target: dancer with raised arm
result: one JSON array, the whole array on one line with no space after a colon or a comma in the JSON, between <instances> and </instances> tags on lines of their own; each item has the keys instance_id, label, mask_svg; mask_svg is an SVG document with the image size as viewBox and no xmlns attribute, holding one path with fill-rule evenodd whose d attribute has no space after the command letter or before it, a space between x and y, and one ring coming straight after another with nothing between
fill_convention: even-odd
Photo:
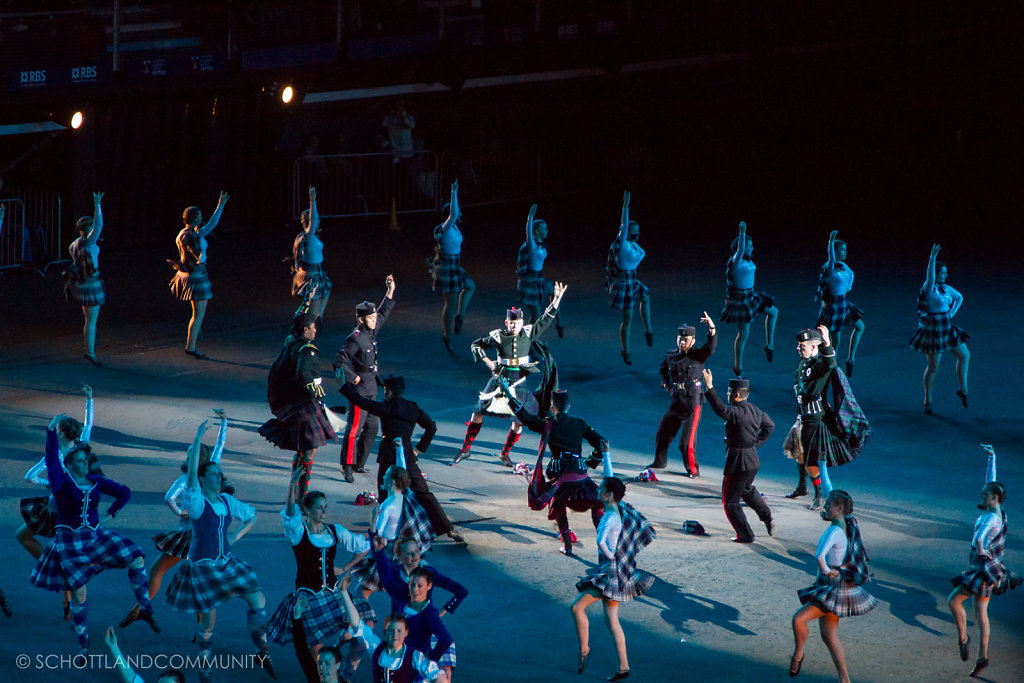
<instances>
[{"instance_id":1,"label":"dancer with raised arm","mask_svg":"<svg viewBox=\"0 0 1024 683\"><path fill-rule=\"evenodd\" d=\"M176 479L166 493L164 499L165 503L179 520L178 528L173 531L155 534L151 539L161 554L151 566L148 579L148 594L151 601L160 590L163 577L167 571L181 560L187 558L192 540L192 531L188 511L180 506L181 496L187 485L187 474L188 462L187 458L181 465L182 475ZM200 444L199 463L213 462L219 466L226 441L227 421L225 412L221 409L213 409L220 422L216 443L212 449L204 444ZM119 628L124 628L140 618L140 606L136 605L119 624ZM221 481L221 492L233 495L236 491L222 474Z\"/></svg>"},{"instance_id":2,"label":"dancer with raised arm","mask_svg":"<svg viewBox=\"0 0 1024 683\"><path fill-rule=\"evenodd\" d=\"M506 401L497 399L501 398L500 379L509 380L516 391L516 397L523 406L535 403L532 392L524 385L529 374L542 370L542 385L554 370L554 363L543 344L539 342L539 337L556 318L559 305L567 287L562 283L554 283L554 296L543 315L532 324L524 324L523 311L517 308L507 309L504 329L494 329L488 335L473 342L471 348L475 361L483 361L491 374L468 423L463 446L451 464L455 465L469 457L472 445L481 428L484 414L502 417L511 416L512 422L499 458L502 464L508 467L513 465L509 453L522 432L522 425L512 413ZM496 360L487 357L487 351L492 349L496 352Z\"/></svg>"},{"instance_id":3,"label":"dancer with raised arm","mask_svg":"<svg viewBox=\"0 0 1024 683\"><path fill-rule=\"evenodd\" d=\"M926 272L926 278L918 297L918 328L909 343L909 348L926 354L927 364L923 377L924 395L923 409L926 414L933 414L932 403L932 392L935 376L944 351L948 350L956 357L956 369L959 386L957 393L965 409L968 405L968 393L967 382L970 353L966 345L969 335L952 321L963 303L963 296L955 289L947 284L948 270L946 264L936 260L941 247L938 243L932 245Z\"/></svg>"},{"instance_id":4,"label":"dancer with raised arm","mask_svg":"<svg viewBox=\"0 0 1024 683\"><path fill-rule=\"evenodd\" d=\"M682 455L686 477L698 478L700 474L696 453L696 434L703 410L704 396L701 381L701 375L704 365L717 348L716 326L705 311L700 320L708 326L706 343L699 347L695 346L695 327L684 324L677 328L677 349L668 352L662 362L660 368L661 385L670 396L670 405L661 418L655 436L655 458L648 467L658 469L666 468L668 464L668 448L677 433L682 429L678 446Z\"/></svg>"},{"instance_id":5,"label":"dancer with raised arm","mask_svg":"<svg viewBox=\"0 0 1024 683\"><path fill-rule=\"evenodd\" d=\"M431 272L433 290L441 293L443 299L442 320L442 342L451 353L450 340L451 334L460 335L463 324L463 316L476 290L475 282L470 278L461 264L461 251L463 236L459 228L462 216L458 200L458 180L451 185L451 196L448 218L434 229L435 251ZM453 306L452 297L457 298L457 303Z\"/></svg>"},{"instance_id":6,"label":"dancer with raised arm","mask_svg":"<svg viewBox=\"0 0 1024 683\"><path fill-rule=\"evenodd\" d=\"M756 266L752 260L753 242L746 232L748 226L742 220L739 224L739 236L732 241L733 253L727 263L726 275L727 287L727 298L719 320L724 323L737 325L738 331L734 344L734 362L733 371L738 377L743 373L743 355L750 328L750 324L756 314L764 313L766 342L764 349L767 361L772 363L774 351L774 335L778 312L772 296L764 292L754 290Z\"/></svg>"},{"instance_id":7,"label":"dancer with raised arm","mask_svg":"<svg viewBox=\"0 0 1024 683\"><path fill-rule=\"evenodd\" d=\"M222 477L219 466L214 462L199 463L200 442L208 423L203 421L188 452L187 484L182 494L182 509L187 510L192 529L192 538L187 559L179 563L175 574L165 593L167 604L178 611L198 614L196 640L201 658L199 676L200 683L207 683L213 678L210 663L216 607L234 597L241 597L248 606L246 622L250 637L257 648L256 660L272 679L276 676L267 648L265 598L255 573L249 564L232 555L231 546L243 537L254 525L256 512L252 507L221 491ZM242 526L232 533L227 532L234 518L242 521Z\"/></svg>"},{"instance_id":8,"label":"dancer with raised arm","mask_svg":"<svg viewBox=\"0 0 1024 683\"><path fill-rule=\"evenodd\" d=\"M333 368L338 378L355 385L360 396L372 400L376 399L380 382L376 335L388 318L395 304L394 295L397 286L394 277L389 274L386 278L386 293L378 307L367 300L356 306L357 326L348 336L336 356ZM343 439L340 460L341 471L347 483L354 482L353 472L366 473L365 464L378 430L378 417L350 403L348 410L349 417Z\"/></svg>"},{"instance_id":9,"label":"dancer with raised arm","mask_svg":"<svg viewBox=\"0 0 1024 683\"><path fill-rule=\"evenodd\" d=\"M1002 594L1021 585L1022 578L1006 568L1003 562L1003 557L1007 534L1007 518L1001 507L1006 497L1005 487L996 480L996 453L991 445L981 444L987 455L986 481L981 493L981 502L977 507L984 512L976 519L970 550L970 568L952 579L954 589L948 599L948 606L957 628L959 656L964 661L968 661L970 639L967 633L967 616L962 602L973 596L976 619L979 627L979 645L978 658L970 676L975 677L989 665L988 650L990 635L990 624L988 616L988 604L992 595Z\"/></svg>"},{"instance_id":10,"label":"dancer with raised arm","mask_svg":"<svg viewBox=\"0 0 1024 683\"><path fill-rule=\"evenodd\" d=\"M852 376L856 359L856 355L865 327L862 310L847 299L847 295L852 288L854 280L854 273L845 262L847 254L847 243L843 240L837 239L838 231L834 230L830 233L827 251L828 259L821 269L816 297L821 306L816 324L825 326L829 329L834 348L838 348L843 328L847 326L852 328L847 359L845 363L846 376Z\"/></svg>"},{"instance_id":11,"label":"dancer with raised arm","mask_svg":"<svg viewBox=\"0 0 1024 683\"><path fill-rule=\"evenodd\" d=\"M645 251L639 245L639 223L629 219L630 192L626 191L624 195L619 230L617 237L610 247L606 264L607 288L609 292L609 306L622 311L622 321L620 325L619 332L623 360L628 365L632 364L629 343L634 307L639 309L641 320L644 326L646 343L649 347L653 345L653 337L651 321L649 288L637 279L636 270L645 257Z\"/></svg>"},{"instance_id":12,"label":"dancer with raised arm","mask_svg":"<svg viewBox=\"0 0 1024 683\"><path fill-rule=\"evenodd\" d=\"M537 322L541 305L546 301L556 299L556 283L543 277L543 267L548 253L546 242L549 233L546 221L534 218L538 206L534 203L529 210L526 226L526 241L520 246L517 256L517 294L516 305L528 314L527 324ZM559 338L563 336L564 330L560 322L556 305L554 313L556 331Z\"/></svg>"},{"instance_id":13,"label":"dancer with raised arm","mask_svg":"<svg viewBox=\"0 0 1024 683\"><path fill-rule=\"evenodd\" d=\"M820 537L815 555L818 570L815 584L797 592L803 606L792 617L795 646L788 673L793 678L799 674L804 660L804 650L808 634L808 622L818 619L822 638L830 653L841 683L850 683L844 648L838 637L839 618L866 614L876 606L877 600L861 586L870 579L867 566L868 559L856 520L852 515L853 499L843 490L830 491L820 514L830 525Z\"/></svg>"},{"instance_id":14,"label":"dancer with raised arm","mask_svg":"<svg viewBox=\"0 0 1024 683\"><path fill-rule=\"evenodd\" d=\"M171 291L179 300L191 302L192 313L187 330L186 354L200 360L207 359L206 355L198 351L196 346L205 316L208 300L212 299L212 288L207 272L207 237L218 224L229 195L222 191L216 208L208 221L204 224L202 211L196 206L187 207L183 213L184 228L177 234L176 243L179 254L178 261L169 261L177 272L170 282Z\"/></svg>"},{"instance_id":15,"label":"dancer with raised arm","mask_svg":"<svg viewBox=\"0 0 1024 683\"><path fill-rule=\"evenodd\" d=\"M316 188L310 185L309 190L310 206L303 212L301 218L302 229L295 238L293 245L293 268L292 295L299 297L308 305L308 311L316 319L321 319L332 289L332 282L323 271L323 243L320 238L320 219L317 207Z\"/></svg>"},{"instance_id":16,"label":"dancer with raised arm","mask_svg":"<svg viewBox=\"0 0 1024 683\"><path fill-rule=\"evenodd\" d=\"M106 569L127 569L129 582L141 608L140 619L147 622L154 631L159 632L147 592L144 553L136 543L102 526L98 511L101 494L115 498L102 522L112 521L131 497L131 489L98 474L90 474L87 453L81 449L70 449L62 458L56 431L66 416L61 413L53 418L47 429L45 457L48 482L56 504L57 518L54 538L39 559L30 579L35 586L52 591L71 591L71 615L79 646L78 656L88 655L90 641L87 626L88 609L86 584L96 575Z\"/></svg>"},{"instance_id":17,"label":"dancer with raised arm","mask_svg":"<svg viewBox=\"0 0 1024 683\"><path fill-rule=\"evenodd\" d=\"M326 523L328 503L325 494L319 491L311 491L302 496L301 513L296 503L301 470L292 473L284 508L281 513L285 536L291 544L296 563L295 591L284 598L268 622L267 639L282 645L294 641L294 648L307 680L312 683L319 680L315 663L321 646L334 644L348 624L343 600L338 587L337 574L345 573L370 552L370 543L365 535L355 535L340 525ZM348 562L340 566L335 565L339 547L352 555ZM364 619L373 619L372 611L361 614Z\"/></svg>"},{"instance_id":18,"label":"dancer with raised arm","mask_svg":"<svg viewBox=\"0 0 1024 683\"><path fill-rule=\"evenodd\" d=\"M102 365L95 355L95 342L97 321L100 307L105 303L105 292L99 269L99 247L98 242L103 228L102 199L104 192L93 192L94 213L92 217L86 216L80 218L76 224L80 236L68 246L72 264L65 273L65 289L68 299L82 306L84 320L83 337L85 352L84 357L97 367Z\"/></svg>"},{"instance_id":19,"label":"dancer with raised arm","mask_svg":"<svg viewBox=\"0 0 1024 683\"><path fill-rule=\"evenodd\" d=\"M619 621L618 612L620 604L643 594L649 590L654 581L654 576L636 568L636 555L657 537L654 528L646 518L627 503L622 502L626 487L622 480L607 476L601 483L599 494L605 510L598 528L598 567L590 569L576 585L579 594L570 607L575 623L579 642L578 673L582 674L586 668L591 651L589 643L589 621L585 609L599 600L603 602L606 623L613 638L619 663L617 672L607 677L609 681L623 680L630 675L625 636Z\"/></svg>"}]
</instances>

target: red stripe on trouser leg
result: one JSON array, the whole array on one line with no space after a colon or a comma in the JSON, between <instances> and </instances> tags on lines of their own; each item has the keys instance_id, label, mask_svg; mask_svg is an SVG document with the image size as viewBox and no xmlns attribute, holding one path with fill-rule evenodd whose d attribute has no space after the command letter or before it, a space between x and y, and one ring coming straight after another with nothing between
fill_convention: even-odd
<instances>
[{"instance_id":1,"label":"red stripe on trouser leg","mask_svg":"<svg viewBox=\"0 0 1024 683\"><path fill-rule=\"evenodd\" d=\"M685 465L688 472L692 474L697 474L699 467L695 458L695 437L701 415L702 406L698 405L694 409L691 421L689 432L686 439L685 460Z\"/></svg>"},{"instance_id":2,"label":"red stripe on trouser leg","mask_svg":"<svg viewBox=\"0 0 1024 683\"><path fill-rule=\"evenodd\" d=\"M349 426L348 437L345 441L343 459L344 465L351 466L355 465L356 459L356 455L355 451L359 432L361 428L363 419L363 411L357 406L351 403L351 421Z\"/></svg>"}]
</instances>

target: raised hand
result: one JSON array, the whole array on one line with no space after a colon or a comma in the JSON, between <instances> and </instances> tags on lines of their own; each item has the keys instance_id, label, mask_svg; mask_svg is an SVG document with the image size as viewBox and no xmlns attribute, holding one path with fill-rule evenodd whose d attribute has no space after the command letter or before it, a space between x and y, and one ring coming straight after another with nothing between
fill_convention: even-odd
<instances>
[{"instance_id":1,"label":"raised hand","mask_svg":"<svg viewBox=\"0 0 1024 683\"><path fill-rule=\"evenodd\" d=\"M219 196L218 205L223 207L229 199L229 195L226 191L222 191Z\"/></svg>"},{"instance_id":2,"label":"raised hand","mask_svg":"<svg viewBox=\"0 0 1024 683\"><path fill-rule=\"evenodd\" d=\"M94 192L93 195L94 205L100 205L104 194L103 192Z\"/></svg>"},{"instance_id":3,"label":"raised hand","mask_svg":"<svg viewBox=\"0 0 1024 683\"><path fill-rule=\"evenodd\" d=\"M310 186L309 189L309 197L311 202L315 202L316 200L316 189L314 186Z\"/></svg>"},{"instance_id":4,"label":"raised hand","mask_svg":"<svg viewBox=\"0 0 1024 683\"><path fill-rule=\"evenodd\" d=\"M92 398L93 394L93 390L90 385L83 383L82 388L83 393L85 394L87 398Z\"/></svg>"},{"instance_id":5,"label":"raised hand","mask_svg":"<svg viewBox=\"0 0 1024 683\"><path fill-rule=\"evenodd\" d=\"M745 221L740 221L739 224L739 232L741 235L745 234L747 227L747 223L746 225Z\"/></svg>"}]
</instances>

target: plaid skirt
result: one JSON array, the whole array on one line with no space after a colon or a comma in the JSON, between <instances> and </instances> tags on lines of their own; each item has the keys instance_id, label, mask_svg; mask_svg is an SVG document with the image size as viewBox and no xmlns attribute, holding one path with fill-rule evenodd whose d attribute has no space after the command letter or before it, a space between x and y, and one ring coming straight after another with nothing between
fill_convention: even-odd
<instances>
[{"instance_id":1,"label":"plaid skirt","mask_svg":"<svg viewBox=\"0 0 1024 683\"><path fill-rule=\"evenodd\" d=\"M199 265L191 272L178 271L169 283L171 291L180 301L196 301L212 299L212 287L208 277L205 265Z\"/></svg>"},{"instance_id":2,"label":"plaid skirt","mask_svg":"<svg viewBox=\"0 0 1024 683\"><path fill-rule=\"evenodd\" d=\"M627 602L646 593L654 583L655 577L650 573L637 569L625 584L620 582L616 565L606 558L600 557L598 567L588 569L586 575L576 583L577 591L582 592L588 588L596 588L603 597L618 602Z\"/></svg>"},{"instance_id":3,"label":"plaid skirt","mask_svg":"<svg viewBox=\"0 0 1024 683\"><path fill-rule=\"evenodd\" d=\"M649 301L649 288L637 279L635 270L620 271L616 279L611 285L609 292L609 306L621 310L627 309L639 302Z\"/></svg>"},{"instance_id":4,"label":"plaid skirt","mask_svg":"<svg viewBox=\"0 0 1024 683\"><path fill-rule=\"evenodd\" d=\"M85 307L101 305L105 304L105 292L102 280L95 275L88 278L83 282L70 282L67 286L67 292L70 300Z\"/></svg>"},{"instance_id":5,"label":"plaid skirt","mask_svg":"<svg viewBox=\"0 0 1024 683\"><path fill-rule=\"evenodd\" d=\"M956 347L969 340L969 335L960 327L952 323L950 316L946 313L932 313L921 316L918 323L918 328L908 344L909 348L927 354L936 354Z\"/></svg>"},{"instance_id":6,"label":"plaid skirt","mask_svg":"<svg viewBox=\"0 0 1024 683\"><path fill-rule=\"evenodd\" d=\"M57 528L54 539L44 551L31 575L30 580L35 586L52 591L77 590L86 584L92 577L106 569L122 569L138 558L144 556L142 549L134 542L116 533L100 527L94 530L86 528L74 530L62 526Z\"/></svg>"},{"instance_id":7,"label":"plaid skirt","mask_svg":"<svg viewBox=\"0 0 1024 683\"><path fill-rule=\"evenodd\" d=\"M315 285L315 294L309 298L312 301L328 298L332 288L332 282L323 271L322 264L310 264L299 262L294 272L292 286L292 295L305 298L308 291L312 291Z\"/></svg>"},{"instance_id":8,"label":"plaid skirt","mask_svg":"<svg viewBox=\"0 0 1024 683\"><path fill-rule=\"evenodd\" d=\"M453 642L441 656L437 663L439 667L443 668L446 667L456 668L457 657L456 654L456 647ZM437 646L437 638L435 635L431 635L430 642L431 649Z\"/></svg>"},{"instance_id":9,"label":"plaid skirt","mask_svg":"<svg viewBox=\"0 0 1024 683\"><path fill-rule=\"evenodd\" d=\"M435 259L432 271L432 289L437 292L458 293L466 288L467 273L460 263L460 254L451 255L441 254Z\"/></svg>"},{"instance_id":10,"label":"plaid skirt","mask_svg":"<svg viewBox=\"0 0 1024 683\"><path fill-rule=\"evenodd\" d=\"M850 302L845 295L826 295L822 301L816 325L825 325L829 330L836 331L840 330L845 326L851 326L865 316L863 310Z\"/></svg>"},{"instance_id":11,"label":"plaid skirt","mask_svg":"<svg viewBox=\"0 0 1024 683\"><path fill-rule=\"evenodd\" d=\"M337 436L320 404L309 398L290 405L277 417L270 419L258 428L258 433L274 445L284 450L298 452L318 448L330 441L336 440Z\"/></svg>"},{"instance_id":12,"label":"plaid skirt","mask_svg":"<svg viewBox=\"0 0 1024 683\"><path fill-rule=\"evenodd\" d=\"M385 590L375 566L375 562L371 556L367 556L353 567L351 571L353 579L353 585L358 585L362 588L368 589L375 592Z\"/></svg>"},{"instance_id":13,"label":"plaid skirt","mask_svg":"<svg viewBox=\"0 0 1024 683\"><path fill-rule=\"evenodd\" d=\"M548 298L553 297L554 291L554 282L543 277L541 271L528 271L517 278L517 292L516 305L520 307L530 306L539 307Z\"/></svg>"},{"instance_id":14,"label":"plaid skirt","mask_svg":"<svg viewBox=\"0 0 1024 683\"><path fill-rule=\"evenodd\" d=\"M165 532L153 535L152 540L156 548L167 555L181 559L186 559L190 548L192 536L191 528L185 529L178 529L172 532Z\"/></svg>"},{"instance_id":15,"label":"plaid skirt","mask_svg":"<svg viewBox=\"0 0 1024 683\"><path fill-rule=\"evenodd\" d=\"M599 488L588 475L586 478L574 481L564 481L560 480L555 483L556 490L549 505L548 520L554 520L566 513L568 509L578 512L587 512L591 510L603 508L603 503L599 500Z\"/></svg>"},{"instance_id":16,"label":"plaid skirt","mask_svg":"<svg viewBox=\"0 0 1024 683\"><path fill-rule=\"evenodd\" d=\"M730 289L724 307L719 317L720 322L731 324L742 324L749 323L756 314L763 312L774 305L774 297L766 293L749 289Z\"/></svg>"},{"instance_id":17,"label":"plaid skirt","mask_svg":"<svg viewBox=\"0 0 1024 683\"><path fill-rule=\"evenodd\" d=\"M324 590L316 594L306 591L296 591L283 599L267 623L267 637L269 641L284 645L293 641L293 630L294 608L302 595L303 611L300 618L307 645L311 647L320 644L334 645L341 633L349 625L343 601L338 590ZM368 601L361 597L351 596L362 621L376 621L376 616Z\"/></svg>"},{"instance_id":18,"label":"plaid skirt","mask_svg":"<svg viewBox=\"0 0 1024 683\"><path fill-rule=\"evenodd\" d=\"M212 564L207 562L195 563L185 560L180 563L174 577L165 592L165 600L167 605L179 611L191 613L207 613L229 599L260 591L259 581L251 566L244 561L230 556L224 563Z\"/></svg>"},{"instance_id":19,"label":"plaid skirt","mask_svg":"<svg viewBox=\"0 0 1024 683\"><path fill-rule=\"evenodd\" d=\"M828 611L840 617L858 616L868 613L877 605L878 600L861 586L854 585L842 580L840 576L832 577L825 576L819 573L814 584L809 587L798 590L798 595L802 605L812 601L819 603Z\"/></svg>"},{"instance_id":20,"label":"plaid skirt","mask_svg":"<svg viewBox=\"0 0 1024 683\"><path fill-rule=\"evenodd\" d=\"M817 466L819 461L823 459L828 467L837 467L851 462L857 457L857 453L838 437L836 433L829 426L831 419L828 415L824 415L821 420L802 421L800 438L804 456L804 464L809 467Z\"/></svg>"},{"instance_id":21,"label":"plaid skirt","mask_svg":"<svg viewBox=\"0 0 1024 683\"><path fill-rule=\"evenodd\" d=\"M1024 580L1020 576L1004 567L1002 577L996 582L987 580L986 572L977 568L972 568L962 572L950 580L954 587L961 586L973 595L978 597L989 598L993 595L1000 595L1020 586ZM975 554L972 548L972 559Z\"/></svg>"},{"instance_id":22,"label":"plaid skirt","mask_svg":"<svg viewBox=\"0 0 1024 683\"><path fill-rule=\"evenodd\" d=\"M56 524L56 513L49 505L50 498L46 496L21 498L19 505L22 518L34 535L50 538L54 537Z\"/></svg>"}]
</instances>

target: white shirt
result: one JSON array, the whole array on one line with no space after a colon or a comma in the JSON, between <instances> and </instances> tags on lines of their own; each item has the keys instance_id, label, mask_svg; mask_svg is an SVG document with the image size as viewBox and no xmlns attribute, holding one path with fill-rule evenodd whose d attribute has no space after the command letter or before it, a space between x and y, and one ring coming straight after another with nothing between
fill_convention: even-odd
<instances>
[{"instance_id":1,"label":"white shirt","mask_svg":"<svg viewBox=\"0 0 1024 683\"><path fill-rule=\"evenodd\" d=\"M976 547L980 540L983 550L987 551L991 543L1002 529L1002 520L1001 515L993 511L989 511L979 516L975 522L974 533L972 540L972 546Z\"/></svg>"},{"instance_id":2,"label":"white shirt","mask_svg":"<svg viewBox=\"0 0 1024 683\"><path fill-rule=\"evenodd\" d=\"M824 572L842 566L848 547L848 541L844 531L840 526L830 525L820 538L815 555L819 567Z\"/></svg>"},{"instance_id":3,"label":"white shirt","mask_svg":"<svg viewBox=\"0 0 1024 683\"><path fill-rule=\"evenodd\" d=\"M200 488L197 484L194 488L186 488L181 495L182 509L187 510L191 519L197 519L202 515L206 503L209 502L215 514L222 517L229 511L233 518L244 524L254 517L256 513L255 509L251 506L238 500L229 494L220 494L216 502L208 501L202 494ZM227 509L221 500L227 500Z\"/></svg>"},{"instance_id":4,"label":"white shirt","mask_svg":"<svg viewBox=\"0 0 1024 683\"><path fill-rule=\"evenodd\" d=\"M597 531L598 545L600 554L609 559L614 559L617 546L622 529L622 520L618 511L613 508L609 508L605 512L600 521Z\"/></svg>"},{"instance_id":5,"label":"white shirt","mask_svg":"<svg viewBox=\"0 0 1024 683\"><path fill-rule=\"evenodd\" d=\"M437 664L429 659L420 651L414 649L412 657L413 669L426 681L435 681L441 673ZM359 627L354 630L349 626L348 632L352 637L360 639L371 653L375 651L382 641L373 631L365 628L365 624L360 622ZM397 657L389 655L386 648L382 650L377 663L381 668L393 671L399 670L406 651L409 646L405 645Z\"/></svg>"},{"instance_id":6,"label":"white shirt","mask_svg":"<svg viewBox=\"0 0 1024 683\"><path fill-rule=\"evenodd\" d=\"M396 492L388 495L388 496L378 510L375 526L376 533L389 541L393 541L397 538L398 528L405 496L400 492Z\"/></svg>"},{"instance_id":7,"label":"white shirt","mask_svg":"<svg viewBox=\"0 0 1024 683\"><path fill-rule=\"evenodd\" d=\"M319 533L314 533L305 528L301 514L289 516L286 509L282 509L281 515L285 536L294 547L301 542L304 529L308 532L309 539L313 546L319 548L326 548L331 546L334 541L327 529ZM339 524L332 524L334 530L338 537L338 544L353 554L368 552L370 548L369 540L363 535L354 534Z\"/></svg>"}]
</instances>

